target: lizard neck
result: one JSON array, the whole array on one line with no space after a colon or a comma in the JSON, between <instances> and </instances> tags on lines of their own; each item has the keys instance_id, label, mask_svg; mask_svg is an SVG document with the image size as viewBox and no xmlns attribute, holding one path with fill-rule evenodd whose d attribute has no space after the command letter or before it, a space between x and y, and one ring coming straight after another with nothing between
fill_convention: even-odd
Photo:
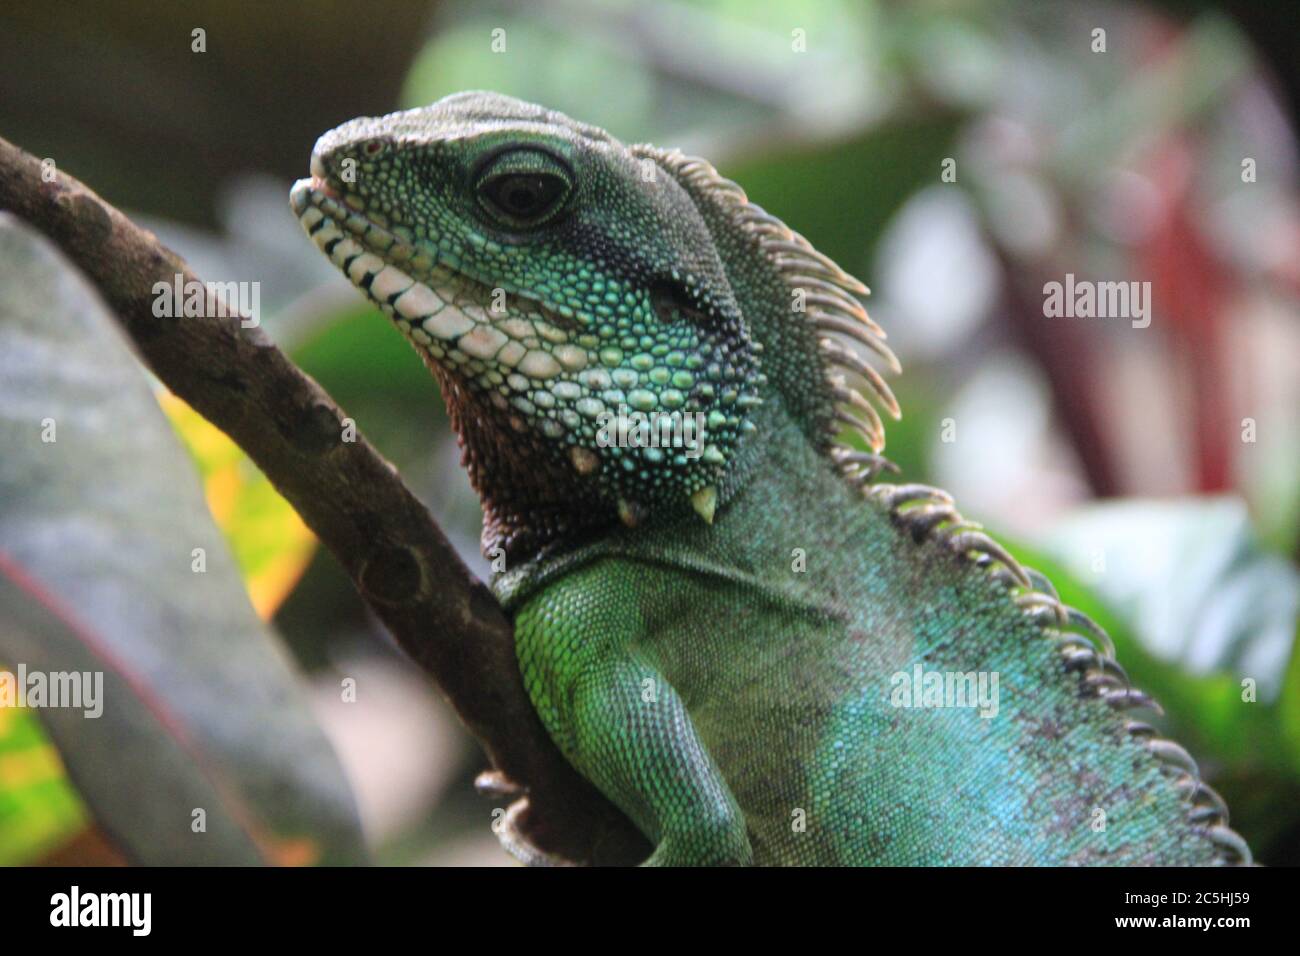
<instances>
[{"instance_id":1,"label":"lizard neck","mask_svg":"<svg viewBox=\"0 0 1300 956\"><path fill-rule=\"evenodd\" d=\"M577 474L569 461L557 461L553 450L534 430L516 427L518 417L496 405L437 363L425 357L425 363L437 380L462 452L462 463L483 507L484 521L480 542L483 553L491 557L502 553L511 564L573 547L623 526L596 484ZM776 409L759 411L754 432L740 445L716 485L717 501L723 507L759 468L782 468L780 461L764 461L762 430L790 427L790 422L777 404ZM636 516L633 529L689 520L706 527L686 499L676 507L660 507L657 511Z\"/></svg>"},{"instance_id":2,"label":"lizard neck","mask_svg":"<svg viewBox=\"0 0 1300 956\"><path fill-rule=\"evenodd\" d=\"M557 461L539 436L530 429L517 429L511 413L501 409L422 352L425 363L436 378L462 453L462 464L480 500L485 517L480 540L482 552L490 557L503 554L511 561L525 559L566 542L584 539L595 529L608 525L608 512L590 486L574 479L573 468Z\"/></svg>"},{"instance_id":3,"label":"lizard neck","mask_svg":"<svg viewBox=\"0 0 1300 956\"><path fill-rule=\"evenodd\" d=\"M754 417L759 426L751 439L746 472L734 479L711 527L691 513L668 517L631 530L615 524L588 535L574 535L520 561L508 561L508 572L493 578L494 591L507 609L514 609L551 582L595 560L611 557L644 561L662 568L677 567L690 576L715 573L728 578L740 574L753 584L761 578L774 586L807 588L809 598L824 585L834 588L833 576L810 584L807 576L788 574L795 549L826 554L823 543L829 540L862 542L877 529L871 522L877 517L832 462L810 442L796 418L775 398Z\"/></svg>"}]
</instances>

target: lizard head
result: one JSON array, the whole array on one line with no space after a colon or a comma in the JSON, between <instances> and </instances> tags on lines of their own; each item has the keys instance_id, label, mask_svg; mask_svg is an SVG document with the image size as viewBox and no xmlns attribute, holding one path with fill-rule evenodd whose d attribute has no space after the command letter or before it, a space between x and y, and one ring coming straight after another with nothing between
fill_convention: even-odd
<instances>
[{"instance_id":1,"label":"lizard head","mask_svg":"<svg viewBox=\"0 0 1300 956\"><path fill-rule=\"evenodd\" d=\"M757 342L751 337L706 222L685 187L652 156L635 152L600 130L531 104L487 92L455 95L425 108L348 122L319 138L311 157L311 177L294 184L291 205L314 242L403 332L438 378L485 514L484 544L527 550L618 518L628 525L693 509L709 522L736 469L764 381Z\"/></svg>"}]
</instances>

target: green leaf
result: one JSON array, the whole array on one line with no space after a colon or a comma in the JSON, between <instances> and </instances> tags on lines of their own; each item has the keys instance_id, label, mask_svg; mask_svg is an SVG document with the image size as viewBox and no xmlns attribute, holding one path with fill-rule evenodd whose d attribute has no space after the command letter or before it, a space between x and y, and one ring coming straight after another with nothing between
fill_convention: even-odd
<instances>
[{"instance_id":1,"label":"green leaf","mask_svg":"<svg viewBox=\"0 0 1300 956\"><path fill-rule=\"evenodd\" d=\"M22 865L33 861L67 841L84 828L88 820L86 806L68 780L59 756L31 709L0 705L0 866ZM0 671L13 669L0 660Z\"/></svg>"},{"instance_id":2,"label":"green leaf","mask_svg":"<svg viewBox=\"0 0 1300 956\"><path fill-rule=\"evenodd\" d=\"M1128 620L1149 651L1198 675L1224 671L1257 681L1261 698L1271 701L1277 697L1290 653L1300 601L1300 574L1284 559L1264 551L1252 528L1244 502L1230 497L1167 501L1130 501L1102 504L1080 511L1052 530L1044 541L1045 549Z\"/></svg>"},{"instance_id":3,"label":"green leaf","mask_svg":"<svg viewBox=\"0 0 1300 956\"><path fill-rule=\"evenodd\" d=\"M80 673L87 695L72 706L34 707L99 826L131 860L148 864L348 863L364 858L355 804L336 757L310 714L290 662L253 612L227 550L205 507L197 477L149 389L146 378L98 297L47 241L10 216L0 215L0 509L0 661L33 674Z\"/></svg>"},{"instance_id":4,"label":"green leaf","mask_svg":"<svg viewBox=\"0 0 1300 956\"><path fill-rule=\"evenodd\" d=\"M233 441L174 394L167 392L158 395L160 403L197 467L211 514L232 550L254 608L263 620L270 619L298 582L316 550L316 538L294 510Z\"/></svg>"},{"instance_id":5,"label":"green leaf","mask_svg":"<svg viewBox=\"0 0 1300 956\"><path fill-rule=\"evenodd\" d=\"M1019 544L1011 547L1017 558L1047 574L1065 602L1096 620L1113 637L1118 659L1136 686L1151 694L1165 709L1168 732L1219 771L1215 781L1231 799L1243 832L1266 834L1291 815L1262 797L1292 790L1300 776L1300 662L1296 658L1298 576L1292 565L1262 549L1241 503L1232 497L1162 502L1130 501L1103 504L1084 509L1044 535L1037 550ZM1260 692L1252 702L1241 679L1254 678Z\"/></svg>"},{"instance_id":6,"label":"green leaf","mask_svg":"<svg viewBox=\"0 0 1300 956\"><path fill-rule=\"evenodd\" d=\"M1092 587L1085 586L1052 556L1024 545L1008 544L1011 551L1024 565L1038 569L1051 580L1064 603L1085 613L1108 633L1116 646L1117 658L1136 687L1150 694L1163 707L1163 719L1144 713L1141 718L1155 723L1164 735L1185 746L1198 759L1204 778L1224 796L1232 810L1232 824L1248 841L1260 861L1291 859L1288 834L1296 815L1291 797L1300 781L1300 753L1295 692L1300 690L1294 675L1277 704L1244 701L1237 676L1222 671L1198 677L1175 663L1161 660L1144 648L1130 621L1110 607Z\"/></svg>"}]
</instances>

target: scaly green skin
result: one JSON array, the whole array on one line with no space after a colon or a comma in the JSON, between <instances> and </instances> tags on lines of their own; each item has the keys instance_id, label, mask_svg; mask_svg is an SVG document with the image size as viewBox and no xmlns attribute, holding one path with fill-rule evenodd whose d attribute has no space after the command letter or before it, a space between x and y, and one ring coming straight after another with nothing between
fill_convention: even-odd
<instances>
[{"instance_id":1,"label":"scaly green skin","mask_svg":"<svg viewBox=\"0 0 1300 956\"><path fill-rule=\"evenodd\" d=\"M874 407L839 376L850 375L890 413L893 396L855 346L894 361L854 296L866 290L700 161L617 140L562 115L492 93L455 95L425 109L352 122L322 137L313 155L312 178L295 185L292 204L315 243L399 324L439 379L485 509L484 549L511 559L496 591L514 617L522 675L543 722L569 760L629 815L655 844L651 864L1206 864L1250 859L1187 755L1127 713L1143 701L1108 655L1105 636L958 514L942 491L877 483L883 434ZM707 428L699 445L647 449L606 444L598 416L623 404L656 416L699 412ZM999 679L996 714L965 707L901 707L895 688L916 667ZM855 453L833 440L844 423L858 425L874 453Z\"/></svg>"}]
</instances>

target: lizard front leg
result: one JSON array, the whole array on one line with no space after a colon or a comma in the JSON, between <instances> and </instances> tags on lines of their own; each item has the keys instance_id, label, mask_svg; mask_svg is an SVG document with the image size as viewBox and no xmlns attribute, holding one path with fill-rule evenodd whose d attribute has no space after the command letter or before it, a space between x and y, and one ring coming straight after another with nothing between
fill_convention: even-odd
<instances>
[{"instance_id":1,"label":"lizard front leg","mask_svg":"<svg viewBox=\"0 0 1300 956\"><path fill-rule=\"evenodd\" d=\"M750 865L752 854L743 814L697 732L680 697L665 678L629 648L628 631L636 626L636 612L622 612L616 622L606 614L595 615L599 620L583 620L587 615L574 615L575 608L592 608L591 596L565 603L577 593L562 585L538 595L516 617L516 641L525 682L547 730L571 763L629 816L656 846L645 865Z\"/></svg>"}]
</instances>

